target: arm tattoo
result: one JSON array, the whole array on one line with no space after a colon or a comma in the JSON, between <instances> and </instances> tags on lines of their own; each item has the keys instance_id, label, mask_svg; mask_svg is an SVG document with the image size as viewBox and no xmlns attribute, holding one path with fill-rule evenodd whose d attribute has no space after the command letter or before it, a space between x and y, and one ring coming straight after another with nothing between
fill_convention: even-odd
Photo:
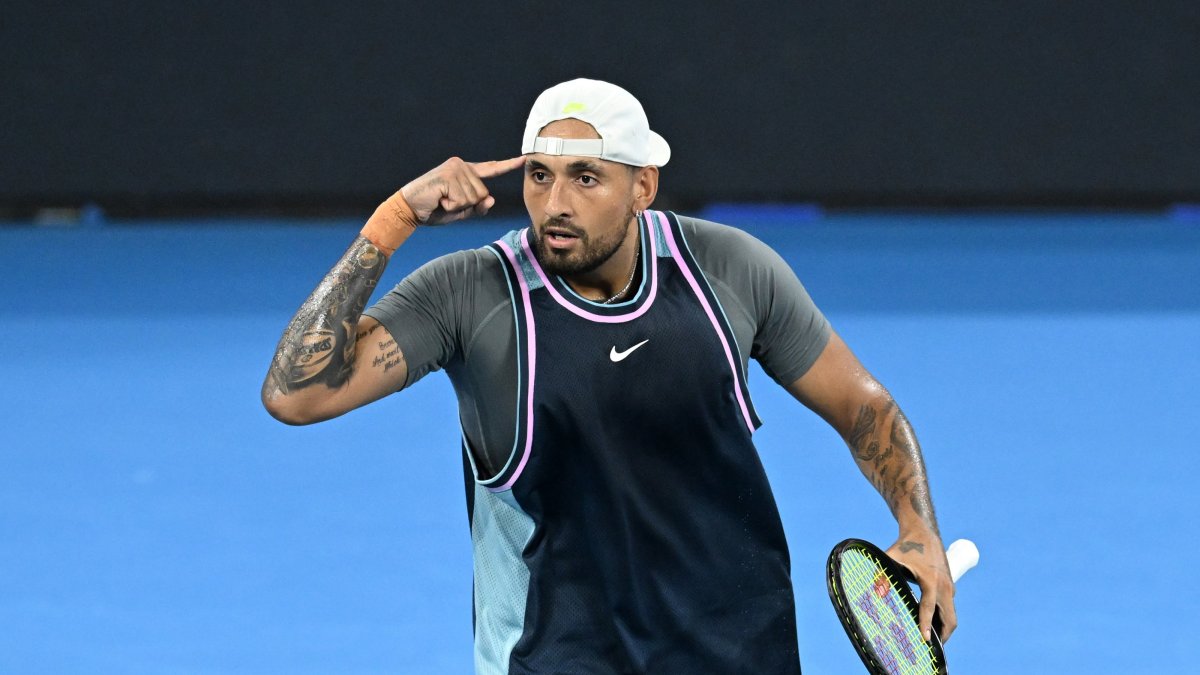
<instances>
[{"instance_id":1,"label":"arm tattoo","mask_svg":"<svg viewBox=\"0 0 1200 675\"><path fill-rule=\"evenodd\" d=\"M365 237L359 236L300 308L283 333L264 386L264 398L272 399L318 383L337 388L344 384L353 372L357 341L369 335L373 330L358 332L357 325L361 314L386 265L386 257Z\"/></svg>"},{"instance_id":2,"label":"arm tattoo","mask_svg":"<svg viewBox=\"0 0 1200 675\"><path fill-rule=\"evenodd\" d=\"M893 400L889 399L880 407L869 403L861 406L855 423L847 439L856 460L863 472L883 497L894 515L898 516L902 504L907 503L923 522L936 533L937 527L921 452L910 424ZM885 425L889 429L887 438L882 438ZM920 544L912 545L920 552ZM885 420L891 415L890 426ZM880 446L885 443L886 447L880 452Z\"/></svg>"},{"instance_id":3,"label":"arm tattoo","mask_svg":"<svg viewBox=\"0 0 1200 675\"><path fill-rule=\"evenodd\" d=\"M849 440L849 444L854 451L857 458L861 461L873 460L878 452L878 442L869 439L875 430L876 411L873 407L865 405L860 408L859 414Z\"/></svg>"},{"instance_id":4,"label":"arm tattoo","mask_svg":"<svg viewBox=\"0 0 1200 675\"><path fill-rule=\"evenodd\" d=\"M403 362L403 357L394 339L390 337L385 340L378 340L377 344L381 354L376 356L373 360L371 366L373 368L382 368L385 373L399 365ZM383 326L377 324L365 331L361 331L358 336L358 341L361 342Z\"/></svg>"}]
</instances>

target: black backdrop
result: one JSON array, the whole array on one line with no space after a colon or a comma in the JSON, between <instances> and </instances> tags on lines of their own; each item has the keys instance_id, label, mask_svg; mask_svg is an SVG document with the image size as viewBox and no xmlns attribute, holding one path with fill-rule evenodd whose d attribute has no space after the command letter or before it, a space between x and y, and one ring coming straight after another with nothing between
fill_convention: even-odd
<instances>
[{"instance_id":1,"label":"black backdrop","mask_svg":"<svg viewBox=\"0 0 1200 675\"><path fill-rule=\"evenodd\" d=\"M472 160L516 155L527 107L545 86L580 75L614 80L642 99L654 126L674 147L661 192L668 207L714 201L795 200L840 205L1062 205L1147 206L1200 199L1200 3L1191 1L1066 3L1014 2L632 3L326 3L322 2L150 2L6 3L0 20L0 206L8 210L94 201L115 212L262 207L296 211L365 207L453 153ZM516 178L500 181L495 190L509 198L520 190Z\"/></svg>"}]
</instances>

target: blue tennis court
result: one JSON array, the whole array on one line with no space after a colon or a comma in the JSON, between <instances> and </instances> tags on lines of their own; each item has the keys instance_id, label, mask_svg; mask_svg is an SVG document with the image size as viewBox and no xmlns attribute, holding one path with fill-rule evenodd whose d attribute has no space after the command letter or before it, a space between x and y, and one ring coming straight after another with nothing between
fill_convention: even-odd
<instances>
[{"instance_id":1,"label":"blue tennis court","mask_svg":"<svg viewBox=\"0 0 1200 675\"><path fill-rule=\"evenodd\" d=\"M109 223L95 228L0 227L0 262L8 280L0 302L0 371L0 673L467 673L471 667L471 566L454 395L439 373L401 394L328 423L293 429L271 420L257 401L260 383L284 323L357 232L359 221L201 221ZM944 538L972 537L983 559L958 585L959 630L946 649L954 673L1180 673L1192 659L1199 593L1189 571L1198 531L1196 411L1200 408L1200 222L1147 214L982 215L836 214L726 207L707 214L751 231L784 254L849 345L900 401L922 441ZM862 669L825 596L824 561L831 546L850 535L890 544L895 524L834 432L758 371L751 374L752 393L765 425L756 436L787 526L798 605L802 662L807 673L854 673ZM478 224L423 230L398 253L378 293L433 255L487 243L521 222L490 218Z\"/></svg>"}]
</instances>

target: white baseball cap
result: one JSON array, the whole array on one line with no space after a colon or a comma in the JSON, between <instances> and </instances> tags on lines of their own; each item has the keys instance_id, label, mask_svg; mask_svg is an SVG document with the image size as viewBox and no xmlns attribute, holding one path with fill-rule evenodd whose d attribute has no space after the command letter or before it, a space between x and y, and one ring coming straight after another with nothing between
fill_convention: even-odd
<instances>
[{"instance_id":1,"label":"white baseball cap","mask_svg":"<svg viewBox=\"0 0 1200 675\"><path fill-rule=\"evenodd\" d=\"M622 87L602 81L581 78L558 84L542 92L533 105L523 135L522 154L540 153L558 155L594 157L635 166L663 166L670 160L670 147L660 135L650 130L646 114L637 99ZM602 138L598 139L569 139L538 136L539 132L549 123L566 118L574 118L590 124Z\"/></svg>"}]
</instances>

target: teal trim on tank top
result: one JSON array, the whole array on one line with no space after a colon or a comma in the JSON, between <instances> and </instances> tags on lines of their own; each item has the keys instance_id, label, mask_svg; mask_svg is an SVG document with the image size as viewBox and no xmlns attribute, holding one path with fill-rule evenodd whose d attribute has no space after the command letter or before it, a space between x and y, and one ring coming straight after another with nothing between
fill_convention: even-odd
<instances>
[{"instance_id":1,"label":"teal trim on tank top","mask_svg":"<svg viewBox=\"0 0 1200 675\"><path fill-rule=\"evenodd\" d=\"M667 243L662 227L657 218L648 219L653 223L656 242L657 256L661 258L671 258L671 253Z\"/></svg>"},{"instance_id":2,"label":"teal trim on tank top","mask_svg":"<svg viewBox=\"0 0 1200 675\"><path fill-rule=\"evenodd\" d=\"M521 234L525 229L511 231L502 238L509 246L512 250L521 268L521 273L525 279L530 292L543 286L541 278L533 267L531 263L524 254Z\"/></svg>"}]
</instances>

